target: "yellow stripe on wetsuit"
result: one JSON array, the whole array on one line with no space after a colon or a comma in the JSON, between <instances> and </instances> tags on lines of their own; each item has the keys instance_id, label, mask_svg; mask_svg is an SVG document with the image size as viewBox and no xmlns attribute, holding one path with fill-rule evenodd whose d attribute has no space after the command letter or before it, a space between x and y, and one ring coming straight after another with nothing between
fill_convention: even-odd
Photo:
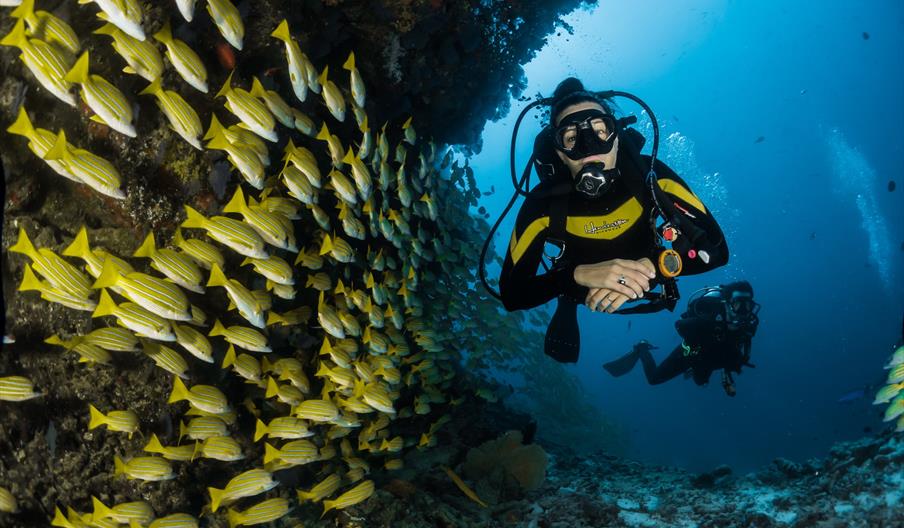
<instances>
[{"instance_id":1,"label":"yellow stripe on wetsuit","mask_svg":"<svg viewBox=\"0 0 904 528\"><path fill-rule=\"evenodd\" d=\"M635 198L631 198L613 212L606 215L596 216L569 216L566 220L566 231L570 234L583 238L589 238L603 240L613 240L632 227L637 220L642 216L643 208L639 201ZM533 220L518 238L517 231L513 232L509 247L509 251L512 257L513 264L517 264L537 236L549 227L549 217L546 216ZM662 179L657 181L661 189L706 214L706 209L701 200L677 181L669 179Z\"/></svg>"}]
</instances>

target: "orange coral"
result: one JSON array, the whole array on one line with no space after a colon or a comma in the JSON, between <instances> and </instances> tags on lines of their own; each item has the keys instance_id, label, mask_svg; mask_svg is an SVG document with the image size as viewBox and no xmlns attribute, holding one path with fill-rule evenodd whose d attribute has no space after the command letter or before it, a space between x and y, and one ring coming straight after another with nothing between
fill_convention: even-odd
<instances>
[{"instance_id":1,"label":"orange coral","mask_svg":"<svg viewBox=\"0 0 904 528\"><path fill-rule=\"evenodd\" d=\"M533 444L526 446L522 444L522 435L520 431L509 431L498 438L487 442L469 451L462 468L465 475L471 480L501 480L503 484L510 484L513 480L522 491L530 491L540 486L545 478L545 473L548 461L546 453L539 445Z\"/></svg>"}]
</instances>

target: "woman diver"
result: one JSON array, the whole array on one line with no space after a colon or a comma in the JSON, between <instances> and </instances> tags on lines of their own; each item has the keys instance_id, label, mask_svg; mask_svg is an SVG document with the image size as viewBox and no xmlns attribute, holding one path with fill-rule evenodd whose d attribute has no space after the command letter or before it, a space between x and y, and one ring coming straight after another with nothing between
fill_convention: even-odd
<instances>
[{"instance_id":1,"label":"woman diver","mask_svg":"<svg viewBox=\"0 0 904 528\"><path fill-rule=\"evenodd\" d=\"M595 312L615 313L626 302L649 300L650 304L623 309L617 313L641 313L673 308L678 297L673 278L679 274L700 274L728 263L729 252L721 230L711 213L683 180L654 156L658 147L658 132L653 115L642 101L624 92L588 92L577 78L569 78L558 84L553 97L534 104L550 104L550 122L536 138L532 162L542 181L528 193L519 212L500 276L500 297L507 311L533 308L558 297L558 308L546 336L546 353L561 362L576 362L580 345L575 306L582 303ZM652 156L640 155L644 136L626 126L637 120L632 117L616 119L608 99L615 95L628 96L642 104L652 118L656 132ZM554 264L545 273L537 274L547 243L558 247L558 256L548 256ZM663 286L662 294L650 291L659 283ZM529 177L530 166L525 171L522 183ZM671 248L665 249L663 240L670 242ZM665 223L655 225L659 216Z\"/></svg>"}]
</instances>

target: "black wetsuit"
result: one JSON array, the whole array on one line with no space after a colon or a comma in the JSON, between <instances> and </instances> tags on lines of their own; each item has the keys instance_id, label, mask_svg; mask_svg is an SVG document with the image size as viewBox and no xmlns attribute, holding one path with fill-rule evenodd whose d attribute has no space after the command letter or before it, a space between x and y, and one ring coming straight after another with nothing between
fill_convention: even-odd
<instances>
[{"instance_id":1,"label":"black wetsuit","mask_svg":"<svg viewBox=\"0 0 904 528\"><path fill-rule=\"evenodd\" d=\"M526 199L520 210L510 242L500 278L500 291L505 308L509 311L532 308L543 304L562 294L580 305L584 302L589 289L576 283L573 276L576 265L595 263L616 258L636 260L643 258L655 259L655 236L650 225L652 201L642 189L643 175L649 166L649 156L640 156L641 168L637 167L630 156L619 154L617 163L621 176L606 194L594 199L573 190L568 194L566 232L563 238L565 249L556 266L548 272L537 274L547 238L552 236L550 228L550 206L553 200L543 194L552 185L542 182ZM710 261L706 264L700 259L684 259L683 275L699 274L728 263L729 252L718 224L705 206L682 179L663 163L657 160L656 169L660 187L676 205L686 211L688 220L704 232L711 244ZM627 178L633 178L633 184L627 184Z\"/></svg>"},{"instance_id":2,"label":"black wetsuit","mask_svg":"<svg viewBox=\"0 0 904 528\"><path fill-rule=\"evenodd\" d=\"M687 310L675 324L676 328L683 341L657 366L649 348L641 347L637 349L648 383L654 385L666 382L685 372L689 372L697 385L705 385L709 380L712 372L723 369L730 373L740 373L742 366L749 366L751 340L757 330L758 320L733 328L726 324L722 298L703 297L694 300Z\"/></svg>"}]
</instances>

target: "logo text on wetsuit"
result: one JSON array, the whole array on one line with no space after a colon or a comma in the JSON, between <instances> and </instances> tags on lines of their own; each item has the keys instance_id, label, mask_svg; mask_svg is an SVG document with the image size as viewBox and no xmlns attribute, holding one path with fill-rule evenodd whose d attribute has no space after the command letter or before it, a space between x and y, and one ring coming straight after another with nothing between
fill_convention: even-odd
<instances>
[{"instance_id":1,"label":"logo text on wetsuit","mask_svg":"<svg viewBox=\"0 0 904 528\"><path fill-rule=\"evenodd\" d=\"M592 221L584 225L584 229L585 233L590 234L594 234L600 232L604 232L614 230L619 228L624 224L628 223L628 219L617 219L610 223L604 223L600 225L594 225L594 222Z\"/></svg>"}]
</instances>

